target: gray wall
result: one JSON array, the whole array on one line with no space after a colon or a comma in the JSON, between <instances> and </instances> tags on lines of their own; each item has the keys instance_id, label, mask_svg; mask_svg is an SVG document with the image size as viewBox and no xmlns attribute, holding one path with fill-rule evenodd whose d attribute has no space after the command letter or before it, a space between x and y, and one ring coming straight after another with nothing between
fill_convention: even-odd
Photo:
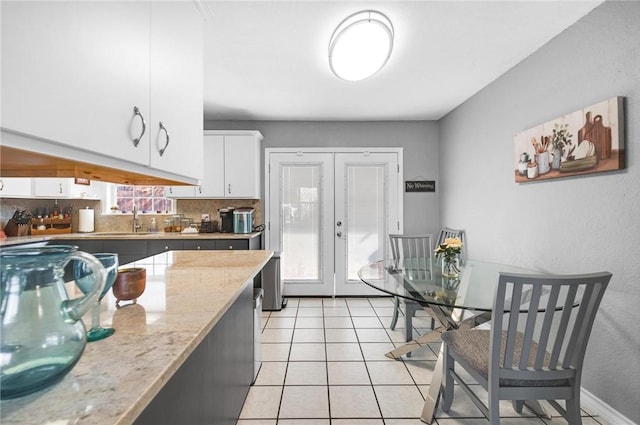
<instances>
[{"instance_id":1,"label":"gray wall","mask_svg":"<svg viewBox=\"0 0 640 425\"><path fill-rule=\"evenodd\" d=\"M207 121L204 128L208 130L230 130L237 129L261 131L264 137L263 148L284 147L404 147L404 180L414 180L418 177L423 180L436 180L439 173L439 151L437 123L432 121L386 122L289 122L267 121ZM404 232L409 233L435 233L439 227L438 182L436 182L436 193L404 193Z\"/></svg>"},{"instance_id":2,"label":"gray wall","mask_svg":"<svg viewBox=\"0 0 640 425\"><path fill-rule=\"evenodd\" d=\"M511 263L557 273L582 273L605 270L612 272L613 277L596 320L586 358L583 387L636 423L640 423L640 333L638 329L640 292L640 163L640 3L607 1L448 115L439 121L441 164L455 164L454 168L441 166L441 218L449 225L467 229L469 257ZM614 96L625 96L626 170L596 175L522 184L514 184L513 137L515 133Z\"/></svg>"}]
</instances>

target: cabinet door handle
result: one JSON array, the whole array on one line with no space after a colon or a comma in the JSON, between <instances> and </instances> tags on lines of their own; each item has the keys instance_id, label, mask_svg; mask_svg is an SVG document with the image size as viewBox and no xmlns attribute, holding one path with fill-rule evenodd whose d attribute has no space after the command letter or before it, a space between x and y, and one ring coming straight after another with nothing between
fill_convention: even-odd
<instances>
[{"instance_id":1,"label":"cabinet door handle","mask_svg":"<svg viewBox=\"0 0 640 425\"><path fill-rule=\"evenodd\" d=\"M166 128L161 121L160 123L159 121L159 126L160 130L164 130L166 137L166 141L164 147L161 149L159 151L160 156L164 156L163 155L168 146L170 141L170 137Z\"/></svg>"},{"instance_id":2,"label":"cabinet door handle","mask_svg":"<svg viewBox=\"0 0 640 425\"><path fill-rule=\"evenodd\" d=\"M63 192L62 185L63 184L59 183L59 189L58 191L61 195Z\"/></svg>"},{"instance_id":3,"label":"cabinet door handle","mask_svg":"<svg viewBox=\"0 0 640 425\"><path fill-rule=\"evenodd\" d=\"M144 118L141 113L138 107L134 105L134 114L140 117L142 125L142 130L139 136L133 140L134 147L137 147L143 136L146 130L146 124Z\"/></svg>"},{"instance_id":4,"label":"cabinet door handle","mask_svg":"<svg viewBox=\"0 0 640 425\"><path fill-rule=\"evenodd\" d=\"M4 182L1 178L0 180L0 190L1 192L4 188Z\"/></svg>"},{"instance_id":5,"label":"cabinet door handle","mask_svg":"<svg viewBox=\"0 0 640 425\"><path fill-rule=\"evenodd\" d=\"M202 191L202 186L200 185L199 184L198 189L198 190L201 195Z\"/></svg>"},{"instance_id":6,"label":"cabinet door handle","mask_svg":"<svg viewBox=\"0 0 640 425\"><path fill-rule=\"evenodd\" d=\"M231 194L231 184L228 184L228 194Z\"/></svg>"}]
</instances>

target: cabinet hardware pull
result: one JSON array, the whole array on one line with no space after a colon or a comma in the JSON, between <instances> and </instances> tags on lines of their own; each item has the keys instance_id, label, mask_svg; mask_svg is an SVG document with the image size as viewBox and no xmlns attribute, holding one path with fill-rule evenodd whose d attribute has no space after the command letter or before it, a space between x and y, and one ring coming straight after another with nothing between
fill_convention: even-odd
<instances>
[{"instance_id":1,"label":"cabinet hardware pull","mask_svg":"<svg viewBox=\"0 0 640 425\"><path fill-rule=\"evenodd\" d=\"M170 137L166 128L160 120L159 125L160 130L164 130L166 137L166 142L163 148L159 150L159 152L160 156L164 156L163 155L168 146L170 141Z\"/></svg>"},{"instance_id":2,"label":"cabinet hardware pull","mask_svg":"<svg viewBox=\"0 0 640 425\"><path fill-rule=\"evenodd\" d=\"M133 140L134 147L137 147L143 136L146 130L146 124L144 118L141 113L138 107L134 105L134 114L140 117L142 125L142 130L139 137L138 137L134 139Z\"/></svg>"},{"instance_id":3,"label":"cabinet hardware pull","mask_svg":"<svg viewBox=\"0 0 640 425\"><path fill-rule=\"evenodd\" d=\"M202 192L202 188L200 184L198 187L198 188L200 195Z\"/></svg>"},{"instance_id":4,"label":"cabinet hardware pull","mask_svg":"<svg viewBox=\"0 0 640 425\"><path fill-rule=\"evenodd\" d=\"M0 180L0 190L1 192L4 188L4 182L1 178Z\"/></svg>"},{"instance_id":5,"label":"cabinet hardware pull","mask_svg":"<svg viewBox=\"0 0 640 425\"><path fill-rule=\"evenodd\" d=\"M63 192L62 188L62 184L59 183L59 188L58 192L61 194Z\"/></svg>"},{"instance_id":6,"label":"cabinet hardware pull","mask_svg":"<svg viewBox=\"0 0 640 425\"><path fill-rule=\"evenodd\" d=\"M228 184L228 194L231 194L231 184Z\"/></svg>"}]
</instances>

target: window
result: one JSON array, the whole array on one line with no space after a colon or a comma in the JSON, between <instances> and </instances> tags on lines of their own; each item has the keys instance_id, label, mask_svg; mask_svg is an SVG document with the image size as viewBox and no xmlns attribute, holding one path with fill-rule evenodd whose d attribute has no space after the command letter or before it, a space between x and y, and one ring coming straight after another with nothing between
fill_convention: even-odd
<instances>
[{"instance_id":1,"label":"window","mask_svg":"<svg viewBox=\"0 0 640 425\"><path fill-rule=\"evenodd\" d=\"M140 186L118 185L113 185L113 194L112 198L115 202L111 205L117 205L119 211L125 213L132 212L134 204L138 212L147 213L170 213L174 212L174 200L169 198L165 197L165 186Z\"/></svg>"}]
</instances>

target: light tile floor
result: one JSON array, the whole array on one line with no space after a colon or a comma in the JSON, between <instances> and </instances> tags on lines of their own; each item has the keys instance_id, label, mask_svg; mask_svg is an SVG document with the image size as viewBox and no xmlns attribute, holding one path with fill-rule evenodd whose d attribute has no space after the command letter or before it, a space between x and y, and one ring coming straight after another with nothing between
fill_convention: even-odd
<instances>
[{"instance_id":1,"label":"light tile floor","mask_svg":"<svg viewBox=\"0 0 640 425\"><path fill-rule=\"evenodd\" d=\"M384 354L404 342L403 320L399 320L395 331L388 330L393 310L392 299L383 297L375 298L289 298L287 307L280 312L262 312L262 366L255 383L250 389L237 425L423 425L419 419L437 356L438 344L433 344L427 349L414 352L412 356L401 361L389 360ZM456 389L453 406L448 414L437 409L434 425L485 425L489 423L462 390ZM566 421L556 414L551 420L540 418L525 410L522 415L515 412L507 400L501 403L501 424L506 425L565 425ZM413 321L415 336L429 331L430 319L421 311ZM583 425L608 425L601 418L593 416L583 410Z\"/></svg>"}]
</instances>

